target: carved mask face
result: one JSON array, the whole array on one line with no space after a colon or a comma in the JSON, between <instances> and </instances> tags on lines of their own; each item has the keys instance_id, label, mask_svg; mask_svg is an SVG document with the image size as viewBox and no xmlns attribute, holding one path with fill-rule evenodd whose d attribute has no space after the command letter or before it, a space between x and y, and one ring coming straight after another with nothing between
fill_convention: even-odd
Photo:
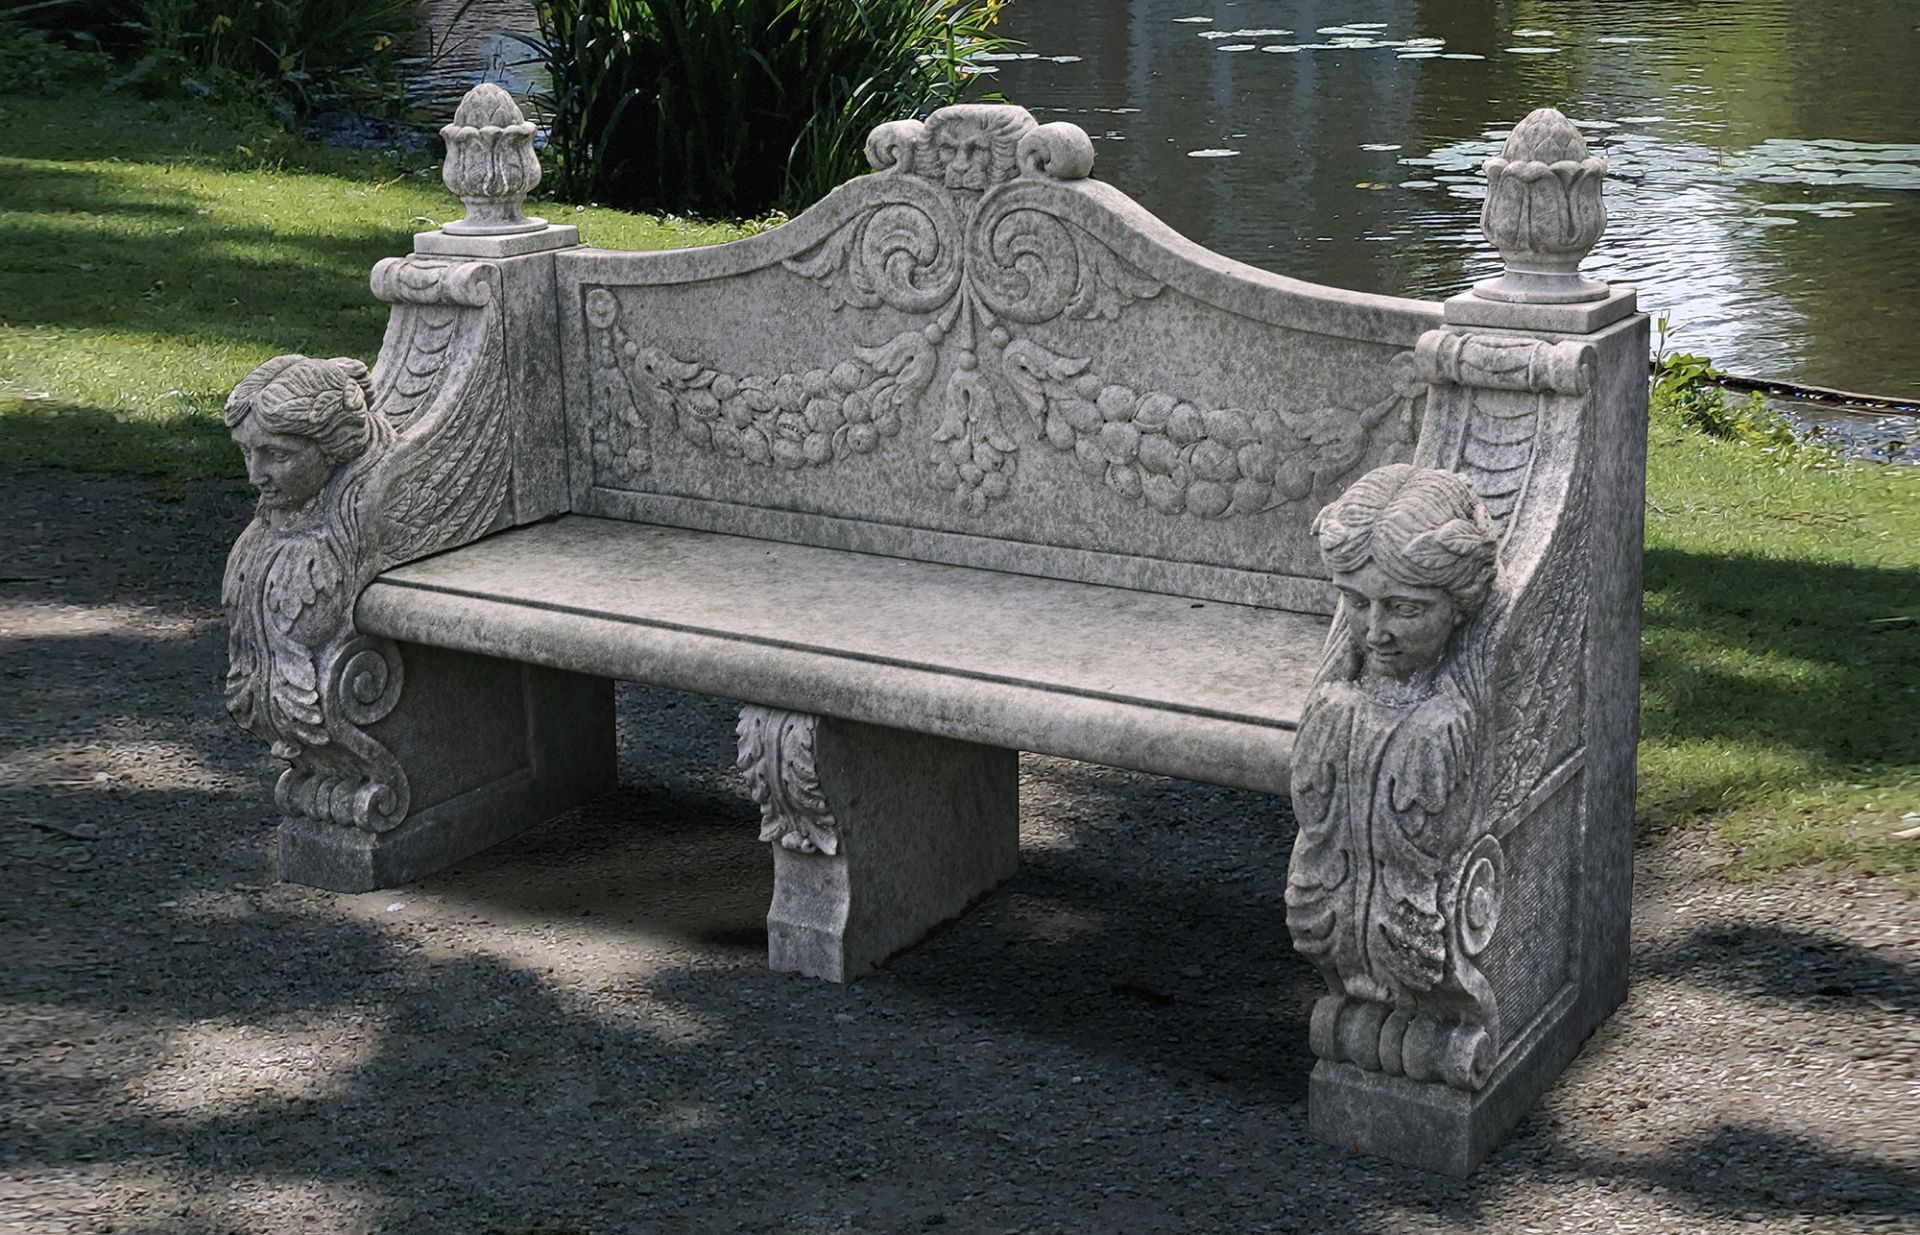
<instances>
[{"instance_id":1,"label":"carved mask face","mask_svg":"<svg viewBox=\"0 0 1920 1235\"><path fill-rule=\"evenodd\" d=\"M983 190L987 188L993 160L992 140L984 131L942 132L937 139L945 172L944 182L948 188Z\"/></svg>"},{"instance_id":2,"label":"carved mask face","mask_svg":"<svg viewBox=\"0 0 1920 1235\"><path fill-rule=\"evenodd\" d=\"M249 481L259 489L261 506L270 510L293 511L302 508L322 491L335 468L317 444L309 438L273 433L262 428L257 416L248 416L233 428L232 436L243 452Z\"/></svg>"},{"instance_id":3,"label":"carved mask face","mask_svg":"<svg viewBox=\"0 0 1920 1235\"><path fill-rule=\"evenodd\" d=\"M1444 651L1449 635L1466 617L1442 589L1410 585L1397 581L1373 561L1356 571L1334 573L1333 582L1345 600L1350 628L1365 654L1366 673L1371 676L1396 680L1409 678L1436 664Z\"/></svg>"}]
</instances>

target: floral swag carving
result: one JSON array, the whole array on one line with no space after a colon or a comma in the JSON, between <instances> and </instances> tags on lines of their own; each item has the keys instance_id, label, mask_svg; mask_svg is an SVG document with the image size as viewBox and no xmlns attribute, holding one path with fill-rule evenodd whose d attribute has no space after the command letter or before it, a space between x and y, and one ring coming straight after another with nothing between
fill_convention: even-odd
<instances>
[{"instance_id":1,"label":"floral swag carving","mask_svg":"<svg viewBox=\"0 0 1920 1235\"><path fill-rule=\"evenodd\" d=\"M400 700L405 672L397 645L356 631L352 609L364 585L386 567L479 537L508 517L510 465L502 343L493 303L496 269L486 264L393 258L376 266L371 283L377 296L394 306L378 370L370 374L358 360L276 356L243 379L228 401L225 418L261 494L256 514L230 553L221 595L230 627L225 700L231 714L289 764L276 784L275 800L284 814L374 831L389 831L407 817L411 794L403 768L370 731Z\"/></svg>"},{"instance_id":2,"label":"floral swag carving","mask_svg":"<svg viewBox=\"0 0 1920 1235\"><path fill-rule=\"evenodd\" d=\"M1125 498L1166 513L1222 519L1307 500L1324 505L1376 442L1411 445L1425 391L1408 352L1393 358L1386 395L1364 409L1238 409L1203 406L1170 391L1140 389L1090 371L1090 358L1065 355L1029 337L1022 328L1060 320L1112 320L1136 301L1158 296L1164 287L1057 211L1057 182L1085 178L1093 162L1086 133L1069 123L1040 124L1017 108L963 105L878 127L868 139L868 159L888 184L886 199L863 210L785 268L827 288L834 310L888 308L930 321L810 370L769 376L734 373L641 344L620 323L617 296L602 287L588 292L585 307L601 417L592 436L597 481L611 485L652 465L645 406L656 406L689 446L756 465L790 469L823 467L875 449L923 416L931 418L923 464L928 481L976 516L1013 491L1018 458L1025 446L1041 443L1072 456L1079 469Z\"/></svg>"}]
</instances>

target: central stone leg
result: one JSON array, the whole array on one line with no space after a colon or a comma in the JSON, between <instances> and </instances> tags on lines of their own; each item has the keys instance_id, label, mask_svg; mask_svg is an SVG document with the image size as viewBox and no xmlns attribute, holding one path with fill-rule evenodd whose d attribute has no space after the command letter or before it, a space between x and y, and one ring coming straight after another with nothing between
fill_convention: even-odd
<instances>
[{"instance_id":1,"label":"central stone leg","mask_svg":"<svg viewBox=\"0 0 1920 1235\"><path fill-rule=\"evenodd\" d=\"M1014 873L1018 863L1018 754L1009 750L847 721L750 705L743 708L739 724L739 765L762 812L762 838L774 844L775 888L768 920L770 968L841 982L851 981L924 938L933 928L959 914Z\"/></svg>"}]
</instances>

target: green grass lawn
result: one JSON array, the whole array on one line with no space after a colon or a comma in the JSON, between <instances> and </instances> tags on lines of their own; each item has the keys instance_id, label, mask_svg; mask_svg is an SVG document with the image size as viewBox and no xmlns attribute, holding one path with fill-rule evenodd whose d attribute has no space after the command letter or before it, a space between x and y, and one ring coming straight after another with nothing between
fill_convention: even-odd
<instances>
[{"instance_id":1,"label":"green grass lawn","mask_svg":"<svg viewBox=\"0 0 1920 1235\"><path fill-rule=\"evenodd\" d=\"M225 392L252 366L279 352L374 357L386 314L366 288L370 267L459 209L424 158L330 150L293 141L254 121L95 90L51 98L0 96L0 378L0 470L39 467L153 476L163 488L196 478L238 476L238 458L219 422ZM1819 471L1779 465L1754 449L1708 439L1656 416L1650 457L1640 827L1712 827L1737 877L1808 866L1920 874L1920 841L1891 838L1919 821L1920 738L1920 470L1859 465ZM630 249L731 239L740 229L544 204L537 211L578 224L587 242Z\"/></svg>"},{"instance_id":2,"label":"green grass lawn","mask_svg":"<svg viewBox=\"0 0 1920 1235\"><path fill-rule=\"evenodd\" d=\"M228 389L260 361L284 352L374 357L387 313L368 291L368 274L377 260L409 251L411 236L461 212L428 157L335 150L290 140L262 122L98 90L55 97L0 96L0 319L0 456L9 467L55 466L85 471L150 474L169 482L234 474L238 462L218 415ZM552 216L578 225L587 243L626 248L674 247L737 238L741 229L536 202Z\"/></svg>"}]
</instances>

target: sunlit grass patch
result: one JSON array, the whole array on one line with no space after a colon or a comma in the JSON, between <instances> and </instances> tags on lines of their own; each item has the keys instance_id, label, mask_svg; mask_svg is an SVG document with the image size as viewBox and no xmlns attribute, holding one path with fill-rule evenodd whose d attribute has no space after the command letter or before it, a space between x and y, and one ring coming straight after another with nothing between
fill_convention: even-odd
<instances>
[{"instance_id":1,"label":"sunlit grass patch","mask_svg":"<svg viewBox=\"0 0 1920 1235\"><path fill-rule=\"evenodd\" d=\"M1865 465L1807 468L1771 459L1759 451L1676 429L1655 414L1649 468L1639 820L1648 829L1707 822L1727 846L1736 876L1825 863L1858 870L1920 873L1920 842L1894 836L1920 822L1920 811L1920 469Z\"/></svg>"}]
</instances>

